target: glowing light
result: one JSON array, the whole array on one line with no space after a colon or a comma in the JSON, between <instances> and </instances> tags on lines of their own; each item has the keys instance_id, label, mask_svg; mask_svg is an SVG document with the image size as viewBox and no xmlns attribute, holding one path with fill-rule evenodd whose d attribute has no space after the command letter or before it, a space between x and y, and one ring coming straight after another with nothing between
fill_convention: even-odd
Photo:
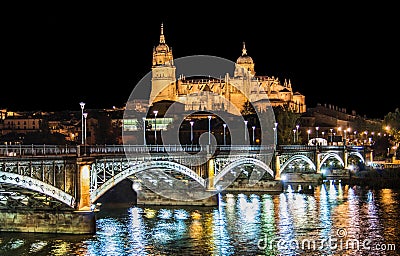
<instances>
[{"instance_id":1,"label":"glowing light","mask_svg":"<svg viewBox=\"0 0 400 256\"><path fill-rule=\"evenodd\" d=\"M81 174L82 179L87 180L90 178L90 172L89 167L88 165L84 165L83 167L82 165Z\"/></svg>"},{"instance_id":2,"label":"glowing light","mask_svg":"<svg viewBox=\"0 0 400 256\"><path fill-rule=\"evenodd\" d=\"M132 185L133 190L138 191L141 189L141 184L136 182L135 181Z\"/></svg>"},{"instance_id":3,"label":"glowing light","mask_svg":"<svg viewBox=\"0 0 400 256\"><path fill-rule=\"evenodd\" d=\"M156 216L156 212L155 210L146 208L144 211L145 215L146 218L150 219L155 217Z\"/></svg>"},{"instance_id":4,"label":"glowing light","mask_svg":"<svg viewBox=\"0 0 400 256\"><path fill-rule=\"evenodd\" d=\"M175 215L175 219L182 220L186 219L188 218L188 214L185 210L181 209L178 209L174 211Z\"/></svg>"},{"instance_id":5,"label":"glowing light","mask_svg":"<svg viewBox=\"0 0 400 256\"><path fill-rule=\"evenodd\" d=\"M164 219L170 219L172 216L172 211L167 209L160 209L158 216L159 218Z\"/></svg>"},{"instance_id":6,"label":"glowing light","mask_svg":"<svg viewBox=\"0 0 400 256\"><path fill-rule=\"evenodd\" d=\"M135 207L131 209L132 221L132 226L135 227L140 227L141 223L140 218L140 214L142 210L143 209Z\"/></svg>"},{"instance_id":7,"label":"glowing light","mask_svg":"<svg viewBox=\"0 0 400 256\"><path fill-rule=\"evenodd\" d=\"M374 196L372 191L368 191L368 195L367 193L368 199L366 200L370 203L374 200Z\"/></svg>"},{"instance_id":8,"label":"glowing light","mask_svg":"<svg viewBox=\"0 0 400 256\"><path fill-rule=\"evenodd\" d=\"M201 219L202 216L198 210L195 210L195 211L191 213L191 215L192 219L197 220Z\"/></svg>"}]
</instances>

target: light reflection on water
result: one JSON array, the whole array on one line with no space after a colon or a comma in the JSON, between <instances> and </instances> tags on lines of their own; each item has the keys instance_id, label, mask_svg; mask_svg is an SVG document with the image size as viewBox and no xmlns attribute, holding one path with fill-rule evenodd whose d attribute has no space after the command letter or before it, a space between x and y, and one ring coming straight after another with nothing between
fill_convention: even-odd
<instances>
[{"instance_id":1,"label":"light reflection on water","mask_svg":"<svg viewBox=\"0 0 400 256\"><path fill-rule=\"evenodd\" d=\"M399 217L400 207L400 191L390 189L372 190L356 186L352 187L339 183L327 183L316 187L313 193L298 193L298 187L290 192L277 194L253 193L220 194L218 207L174 207L152 206L103 207L98 215L96 235L75 235L29 234L0 233L0 255L173 255L340 255L396 255L395 251L370 250L379 245L389 247L395 245L399 251L400 245ZM362 248L363 245L371 249Z\"/></svg>"}]
</instances>

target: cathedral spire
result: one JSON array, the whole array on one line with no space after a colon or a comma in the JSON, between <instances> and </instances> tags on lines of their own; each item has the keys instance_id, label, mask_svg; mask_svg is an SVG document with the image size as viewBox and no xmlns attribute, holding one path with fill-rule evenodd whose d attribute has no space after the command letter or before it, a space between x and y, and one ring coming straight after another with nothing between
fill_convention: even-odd
<instances>
[{"instance_id":1,"label":"cathedral spire","mask_svg":"<svg viewBox=\"0 0 400 256\"><path fill-rule=\"evenodd\" d=\"M161 23L161 27L160 40L160 44L165 44L165 37L163 31L163 23Z\"/></svg>"},{"instance_id":2,"label":"cathedral spire","mask_svg":"<svg viewBox=\"0 0 400 256\"><path fill-rule=\"evenodd\" d=\"M247 55L247 51L245 46L245 42L243 42L242 56L243 56Z\"/></svg>"}]
</instances>

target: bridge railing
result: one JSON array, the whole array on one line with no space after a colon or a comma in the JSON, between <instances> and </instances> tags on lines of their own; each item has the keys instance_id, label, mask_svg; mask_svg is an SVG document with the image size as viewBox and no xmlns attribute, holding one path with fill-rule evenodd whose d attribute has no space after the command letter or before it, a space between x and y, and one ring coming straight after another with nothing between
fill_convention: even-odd
<instances>
[{"instance_id":1,"label":"bridge railing","mask_svg":"<svg viewBox=\"0 0 400 256\"><path fill-rule=\"evenodd\" d=\"M189 152L223 152L241 152L254 151L272 152L276 149L274 145L219 145L215 146L188 145L110 145L47 145L0 145L0 157L9 156L42 156L65 155L101 154L133 154L138 153ZM345 146L323 146L301 145L279 145L277 148L278 151L312 151L317 149L332 150L342 150L345 148L350 149L363 150L359 147Z\"/></svg>"},{"instance_id":2,"label":"bridge railing","mask_svg":"<svg viewBox=\"0 0 400 256\"><path fill-rule=\"evenodd\" d=\"M56 155L72 155L77 154L77 147L69 145L47 145L0 145L0 156L35 156Z\"/></svg>"},{"instance_id":3,"label":"bridge railing","mask_svg":"<svg viewBox=\"0 0 400 256\"><path fill-rule=\"evenodd\" d=\"M213 146L189 145L99 145L95 146L91 146L88 153L95 154L105 154L136 153L143 153L154 152L158 153L169 152L198 152L202 151L206 152L221 151L253 151L268 150L272 152L274 149L274 145L231 145L227 146L221 145Z\"/></svg>"},{"instance_id":4,"label":"bridge railing","mask_svg":"<svg viewBox=\"0 0 400 256\"><path fill-rule=\"evenodd\" d=\"M198 145L91 145L88 152L91 154L121 154L128 153L126 154L133 153L146 153L153 152L157 153L168 152L197 152L201 151L201 147Z\"/></svg>"},{"instance_id":5,"label":"bridge railing","mask_svg":"<svg viewBox=\"0 0 400 256\"><path fill-rule=\"evenodd\" d=\"M160 153L166 152L170 153L177 152L195 152L230 152L263 151L273 152L274 148L274 145L219 145L215 146L211 145L210 146L192 145L85 145L47 145L0 145L0 157L33 156L43 156L66 155L80 155L103 154L101 155L113 154Z\"/></svg>"},{"instance_id":6,"label":"bridge railing","mask_svg":"<svg viewBox=\"0 0 400 256\"><path fill-rule=\"evenodd\" d=\"M310 151L318 149L329 150L342 150L346 149L351 150L362 150L365 148L362 146L358 146L348 145L344 146L330 145L279 145L277 148L277 150L284 151Z\"/></svg>"}]
</instances>

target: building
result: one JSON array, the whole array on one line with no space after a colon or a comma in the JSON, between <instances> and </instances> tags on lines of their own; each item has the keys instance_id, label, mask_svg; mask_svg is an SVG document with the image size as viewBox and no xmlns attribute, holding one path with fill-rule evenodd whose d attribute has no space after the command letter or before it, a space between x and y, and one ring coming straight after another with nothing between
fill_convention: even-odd
<instances>
[{"instance_id":1,"label":"building","mask_svg":"<svg viewBox=\"0 0 400 256\"><path fill-rule=\"evenodd\" d=\"M252 58L247 53L245 43L243 43L242 53L237 59L235 63L235 69L231 77L228 72L224 78L214 78L210 77L198 78L186 78L183 74L176 78L176 69L172 49L167 45L165 37L162 23L159 44L153 50L151 92L149 101L150 105L165 101L179 102L183 104L186 111L226 111L239 116L244 107L245 102L251 102L256 110L262 111L271 106L277 106L286 105L292 110L298 113L302 113L306 112L305 96L298 92L294 92L290 80L284 80L283 84L276 77L262 76L256 75L255 64Z\"/></svg>"},{"instance_id":2,"label":"building","mask_svg":"<svg viewBox=\"0 0 400 256\"><path fill-rule=\"evenodd\" d=\"M307 111L301 115L299 122L300 123L299 130L303 142L306 143L310 139L317 138L315 137L326 139L329 145L343 145L344 143L358 145L369 145L379 137L382 131L382 120L371 119L357 115L356 111L347 112L346 108L342 108L329 104L317 104L317 106L307 109Z\"/></svg>"}]
</instances>

